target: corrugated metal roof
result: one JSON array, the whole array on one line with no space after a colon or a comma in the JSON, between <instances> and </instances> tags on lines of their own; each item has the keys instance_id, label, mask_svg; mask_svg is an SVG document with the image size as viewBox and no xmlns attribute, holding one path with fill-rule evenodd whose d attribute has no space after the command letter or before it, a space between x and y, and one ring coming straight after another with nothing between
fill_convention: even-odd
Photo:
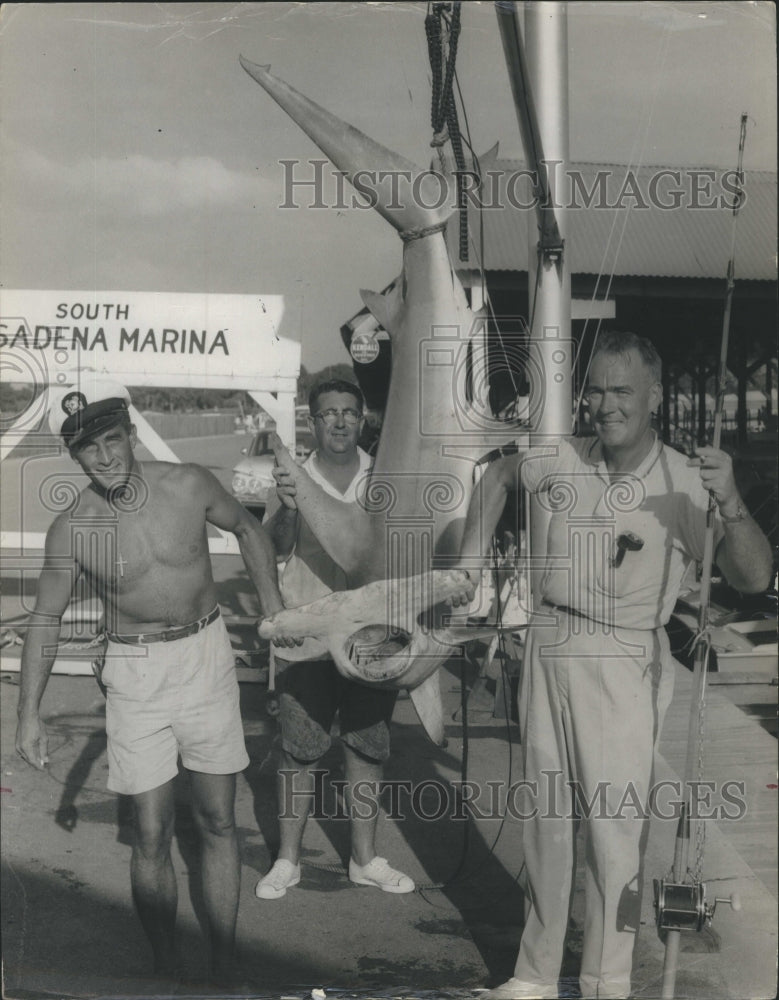
<instances>
[{"instance_id":1,"label":"corrugated metal roof","mask_svg":"<svg viewBox=\"0 0 779 1000\"><path fill-rule=\"evenodd\" d=\"M730 252L735 171L703 167L653 167L629 168L625 165L576 163L566 172L558 170L556 202L568 207L566 244L572 273L654 277L725 278ZM529 227L537 228L537 217L532 205L532 189L525 165L517 161L497 161L490 169L481 198L484 229L483 266L488 270L527 270ZM745 172L745 199L737 217L736 278L772 281L777 279L777 174L765 171ZM473 195L469 210L469 261L458 262L458 225L456 213L448 224L447 241L457 267L478 268L479 212Z\"/></svg>"}]
</instances>

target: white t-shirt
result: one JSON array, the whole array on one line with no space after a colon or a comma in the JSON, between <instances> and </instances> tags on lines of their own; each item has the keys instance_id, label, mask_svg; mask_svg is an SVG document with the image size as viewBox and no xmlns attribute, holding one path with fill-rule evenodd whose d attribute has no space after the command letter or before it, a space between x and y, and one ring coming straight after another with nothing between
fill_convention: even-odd
<instances>
[{"instance_id":1,"label":"white t-shirt","mask_svg":"<svg viewBox=\"0 0 779 1000\"><path fill-rule=\"evenodd\" d=\"M280 577L279 586L285 607L290 608L305 605L330 593L347 589L346 575L323 549L305 520L299 516L295 546L285 565ZM316 483L330 495L347 504L356 505L359 496L364 493L373 461L372 457L358 447L359 468L343 494L319 472L315 451L308 457L302 466ZM306 660L329 657L327 647L318 639L306 638L302 645L277 651L279 656L287 660ZM265 519L269 519L282 503L274 492L267 503Z\"/></svg>"}]
</instances>

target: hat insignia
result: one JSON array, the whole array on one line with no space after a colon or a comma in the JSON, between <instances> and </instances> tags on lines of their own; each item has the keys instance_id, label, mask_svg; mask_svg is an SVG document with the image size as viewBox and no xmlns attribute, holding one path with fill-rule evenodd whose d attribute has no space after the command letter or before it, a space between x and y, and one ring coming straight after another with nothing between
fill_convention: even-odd
<instances>
[{"instance_id":1,"label":"hat insignia","mask_svg":"<svg viewBox=\"0 0 779 1000\"><path fill-rule=\"evenodd\" d=\"M85 395L79 391L74 391L67 394L62 400L61 405L64 412L70 416L74 415L87 407L87 401Z\"/></svg>"}]
</instances>

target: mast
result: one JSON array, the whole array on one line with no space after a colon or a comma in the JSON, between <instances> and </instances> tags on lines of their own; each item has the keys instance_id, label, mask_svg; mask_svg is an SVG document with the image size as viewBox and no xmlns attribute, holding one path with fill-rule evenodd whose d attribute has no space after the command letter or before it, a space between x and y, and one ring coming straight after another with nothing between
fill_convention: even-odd
<instances>
[{"instance_id":1,"label":"mast","mask_svg":"<svg viewBox=\"0 0 779 1000\"><path fill-rule=\"evenodd\" d=\"M567 222L565 190L569 164L567 26L567 3L542 1L525 3L525 33L528 68L537 111L538 125L544 159L537 166L549 198L556 222L557 233L544 226L539 233L530 234L528 251L528 282L531 325L530 362L536 364L543 376L543 406L530 408L537 414L532 424L536 437L571 435L572 397L572 355L571 344L570 267L565 245Z\"/></svg>"},{"instance_id":2,"label":"mast","mask_svg":"<svg viewBox=\"0 0 779 1000\"><path fill-rule=\"evenodd\" d=\"M531 0L525 3L525 43L516 4L498 0L496 10L519 127L528 166L535 174L536 226L530 228L528 255L528 277L530 334L528 373L530 381L531 442L541 444L572 433L572 376L573 354L571 335L570 270L565 243L569 148L568 105L567 4L553 0ZM544 551L549 516L535 500L531 500L531 554ZM541 573L535 572L533 591Z\"/></svg>"}]
</instances>

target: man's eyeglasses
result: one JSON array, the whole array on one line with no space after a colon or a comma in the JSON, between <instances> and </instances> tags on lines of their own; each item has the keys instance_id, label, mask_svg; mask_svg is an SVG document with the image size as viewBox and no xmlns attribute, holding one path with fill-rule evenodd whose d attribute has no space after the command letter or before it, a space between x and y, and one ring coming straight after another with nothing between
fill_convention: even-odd
<instances>
[{"instance_id":1,"label":"man's eyeglasses","mask_svg":"<svg viewBox=\"0 0 779 1000\"><path fill-rule=\"evenodd\" d=\"M333 408L329 408L312 414L313 418L320 418L326 426L330 426L335 425L338 420L339 416L343 418L344 423L348 425L355 425L362 419L363 413L352 408L337 409Z\"/></svg>"}]
</instances>

